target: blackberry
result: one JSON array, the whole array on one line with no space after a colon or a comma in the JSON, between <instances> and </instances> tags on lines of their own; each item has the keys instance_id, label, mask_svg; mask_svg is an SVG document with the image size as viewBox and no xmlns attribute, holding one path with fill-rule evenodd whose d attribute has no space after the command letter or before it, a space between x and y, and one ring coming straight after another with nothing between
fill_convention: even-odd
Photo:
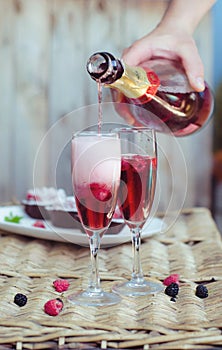
<instances>
[{"instance_id":1,"label":"blackberry","mask_svg":"<svg viewBox=\"0 0 222 350\"><path fill-rule=\"evenodd\" d=\"M165 292L165 294L174 298L176 297L179 291L179 287L177 283L171 283L170 285L166 287Z\"/></svg>"},{"instance_id":2,"label":"blackberry","mask_svg":"<svg viewBox=\"0 0 222 350\"><path fill-rule=\"evenodd\" d=\"M197 286L196 289L196 296L200 298L204 298L208 297L208 290L206 286L202 284L201 284Z\"/></svg>"},{"instance_id":3,"label":"blackberry","mask_svg":"<svg viewBox=\"0 0 222 350\"><path fill-rule=\"evenodd\" d=\"M21 307L25 306L27 302L27 298L26 295L19 293L17 293L14 298L14 303L19 306Z\"/></svg>"}]
</instances>

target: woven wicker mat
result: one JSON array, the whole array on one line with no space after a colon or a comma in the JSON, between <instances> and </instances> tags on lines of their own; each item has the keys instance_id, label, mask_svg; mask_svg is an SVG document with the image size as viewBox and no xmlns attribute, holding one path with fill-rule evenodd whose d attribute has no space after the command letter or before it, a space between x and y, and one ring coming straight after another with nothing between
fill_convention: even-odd
<instances>
[{"instance_id":1,"label":"woven wicker mat","mask_svg":"<svg viewBox=\"0 0 222 350\"><path fill-rule=\"evenodd\" d=\"M185 210L170 230L164 234L158 234L143 241L141 252L143 268L146 278L162 280L171 273L179 273L181 282L179 294L176 302L172 302L169 297L162 292L156 295L136 298L123 298L119 305L104 307L85 307L71 305L66 299L69 294L77 291L86 286L89 270L89 249L70 244L34 239L2 232L0 239L0 349L133 349L205 349L222 348L222 304L221 300L222 282L222 246L220 235L208 210L203 208ZM108 291L114 283L128 278L131 272L131 243L100 250L100 267L102 287ZM59 296L64 301L64 307L59 316L52 317L44 313L43 308L46 301ZM70 282L70 289L63 294L55 292L52 283L57 277L68 278ZM208 284L209 298L201 299L195 296L196 284L203 281ZM29 302L21 309L13 303L14 295L19 292L26 294Z\"/></svg>"}]
</instances>

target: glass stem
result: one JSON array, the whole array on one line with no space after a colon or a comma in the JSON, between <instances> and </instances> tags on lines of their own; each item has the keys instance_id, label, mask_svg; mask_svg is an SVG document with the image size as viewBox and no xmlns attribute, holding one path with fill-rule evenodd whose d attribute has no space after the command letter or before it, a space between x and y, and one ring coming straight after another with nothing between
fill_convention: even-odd
<instances>
[{"instance_id":1,"label":"glass stem","mask_svg":"<svg viewBox=\"0 0 222 350\"><path fill-rule=\"evenodd\" d=\"M140 259L140 255L141 235L141 229L139 228L133 228L135 229L131 229L132 238L133 258L133 264L132 281L135 283L139 284L143 282L144 280L141 262Z\"/></svg>"},{"instance_id":2,"label":"glass stem","mask_svg":"<svg viewBox=\"0 0 222 350\"><path fill-rule=\"evenodd\" d=\"M90 279L88 288L88 292L93 293L100 293L101 291L100 283L99 268L98 259L98 255L100 244L100 236L98 232L94 232L92 236L91 238L90 236L90 241L91 261L91 277Z\"/></svg>"}]
</instances>

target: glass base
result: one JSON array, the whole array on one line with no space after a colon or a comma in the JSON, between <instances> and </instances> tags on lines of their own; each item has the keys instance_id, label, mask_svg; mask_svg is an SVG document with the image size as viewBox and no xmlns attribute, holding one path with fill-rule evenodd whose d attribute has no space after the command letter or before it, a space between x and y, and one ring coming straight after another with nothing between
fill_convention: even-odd
<instances>
[{"instance_id":1,"label":"glass base","mask_svg":"<svg viewBox=\"0 0 222 350\"><path fill-rule=\"evenodd\" d=\"M68 301L74 304L78 305L99 306L113 305L119 303L121 299L119 296L113 293L105 292L104 291L98 292L92 292L85 291L78 293L68 296Z\"/></svg>"},{"instance_id":2,"label":"glass base","mask_svg":"<svg viewBox=\"0 0 222 350\"><path fill-rule=\"evenodd\" d=\"M132 280L121 284L117 284L113 286L112 290L116 293L123 296L131 296L133 297L147 295L152 294L154 295L162 291L163 291L164 287L162 283L155 282L151 281L148 281L144 280L139 283L135 281Z\"/></svg>"}]
</instances>

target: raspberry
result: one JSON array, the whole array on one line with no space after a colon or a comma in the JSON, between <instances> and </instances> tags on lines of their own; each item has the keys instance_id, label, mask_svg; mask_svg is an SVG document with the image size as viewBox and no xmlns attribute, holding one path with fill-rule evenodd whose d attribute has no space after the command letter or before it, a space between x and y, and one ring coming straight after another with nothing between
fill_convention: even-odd
<instances>
[{"instance_id":1,"label":"raspberry","mask_svg":"<svg viewBox=\"0 0 222 350\"><path fill-rule=\"evenodd\" d=\"M96 183L91 183L90 186L90 190L91 190L93 194L96 199L102 202L107 201L112 197L112 194L108 187L104 184Z\"/></svg>"},{"instance_id":2,"label":"raspberry","mask_svg":"<svg viewBox=\"0 0 222 350\"><path fill-rule=\"evenodd\" d=\"M165 295L166 294L174 298L176 297L179 291L179 287L177 283L171 283L170 285L166 287L165 291Z\"/></svg>"},{"instance_id":3,"label":"raspberry","mask_svg":"<svg viewBox=\"0 0 222 350\"><path fill-rule=\"evenodd\" d=\"M168 286L173 283L177 283L179 286L179 275L177 274L171 274L171 275L164 279L163 284L167 286Z\"/></svg>"},{"instance_id":4,"label":"raspberry","mask_svg":"<svg viewBox=\"0 0 222 350\"><path fill-rule=\"evenodd\" d=\"M45 226L43 222L39 220L37 221L35 221L32 226L40 228L45 228Z\"/></svg>"},{"instance_id":5,"label":"raspberry","mask_svg":"<svg viewBox=\"0 0 222 350\"><path fill-rule=\"evenodd\" d=\"M63 303L61 299L57 298L58 299L52 299L46 302L44 306L44 312L51 316L56 316L60 313L63 308Z\"/></svg>"},{"instance_id":6,"label":"raspberry","mask_svg":"<svg viewBox=\"0 0 222 350\"><path fill-rule=\"evenodd\" d=\"M69 284L70 285L68 281L64 279L58 279L54 281L53 284L54 287L57 292L61 292L65 291L69 288Z\"/></svg>"},{"instance_id":7,"label":"raspberry","mask_svg":"<svg viewBox=\"0 0 222 350\"><path fill-rule=\"evenodd\" d=\"M204 298L208 297L208 290L206 286L201 284L197 286L196 289L196 296L200 298Z\"/></svg>"},{"instance_id":8,"label":"raspberry","mask_svg":"<svg viewBox=\"0 0 222 350\"><path fill-rule=\"evenodd\" d=\"M123 217L122 214L122 213L119 207L117 205L116 207L113 215L113 219L118 219Z\"/></svg>"},{"instance_id":9,"label":"raspberry","mask_svg":"<svg viewBox=\"0 0 222 350\"><path fill-rule=\"evenodd\" d=\"M26 198L28 201L33 201L31 200L36 201L40 201L40 197L37 195L31 193L27 193Z\"/></svg>"},{"instance_id":10,"label":"raspberry","mask_svg":"<svg viewBox=\"0 0 222 350\"><path fill-rule=\"evenodd\" d=\"M147 158L142 157L144 156L139 155L135 155L134 157L133 155L132 167L133 165L134 171L137 171L138 173L143 171L146 167L147 163Z\"/></svg>"},{"instance_id":11,"label":"raspberry","mask_svg":"<svg viewBox=\"0 0 222 350\"><path fill-rule=\"evenodd\" d=\"M27 301L27 299L26 295L19 293L17 293L14 298L14 303L19 306L22 307L25 305L26 305Z\"/></svg>"},{"instance_id":12,"label":"raspberry","mask_svg":"<svg viewBox=\"0 0 222 350\"><path fill-rule=\"evenodd\" d=\"M121 171L124 171L129 170L130 166L130 164L126 159L122 158L121 161Z\"/></svg>"}]
</instances>

